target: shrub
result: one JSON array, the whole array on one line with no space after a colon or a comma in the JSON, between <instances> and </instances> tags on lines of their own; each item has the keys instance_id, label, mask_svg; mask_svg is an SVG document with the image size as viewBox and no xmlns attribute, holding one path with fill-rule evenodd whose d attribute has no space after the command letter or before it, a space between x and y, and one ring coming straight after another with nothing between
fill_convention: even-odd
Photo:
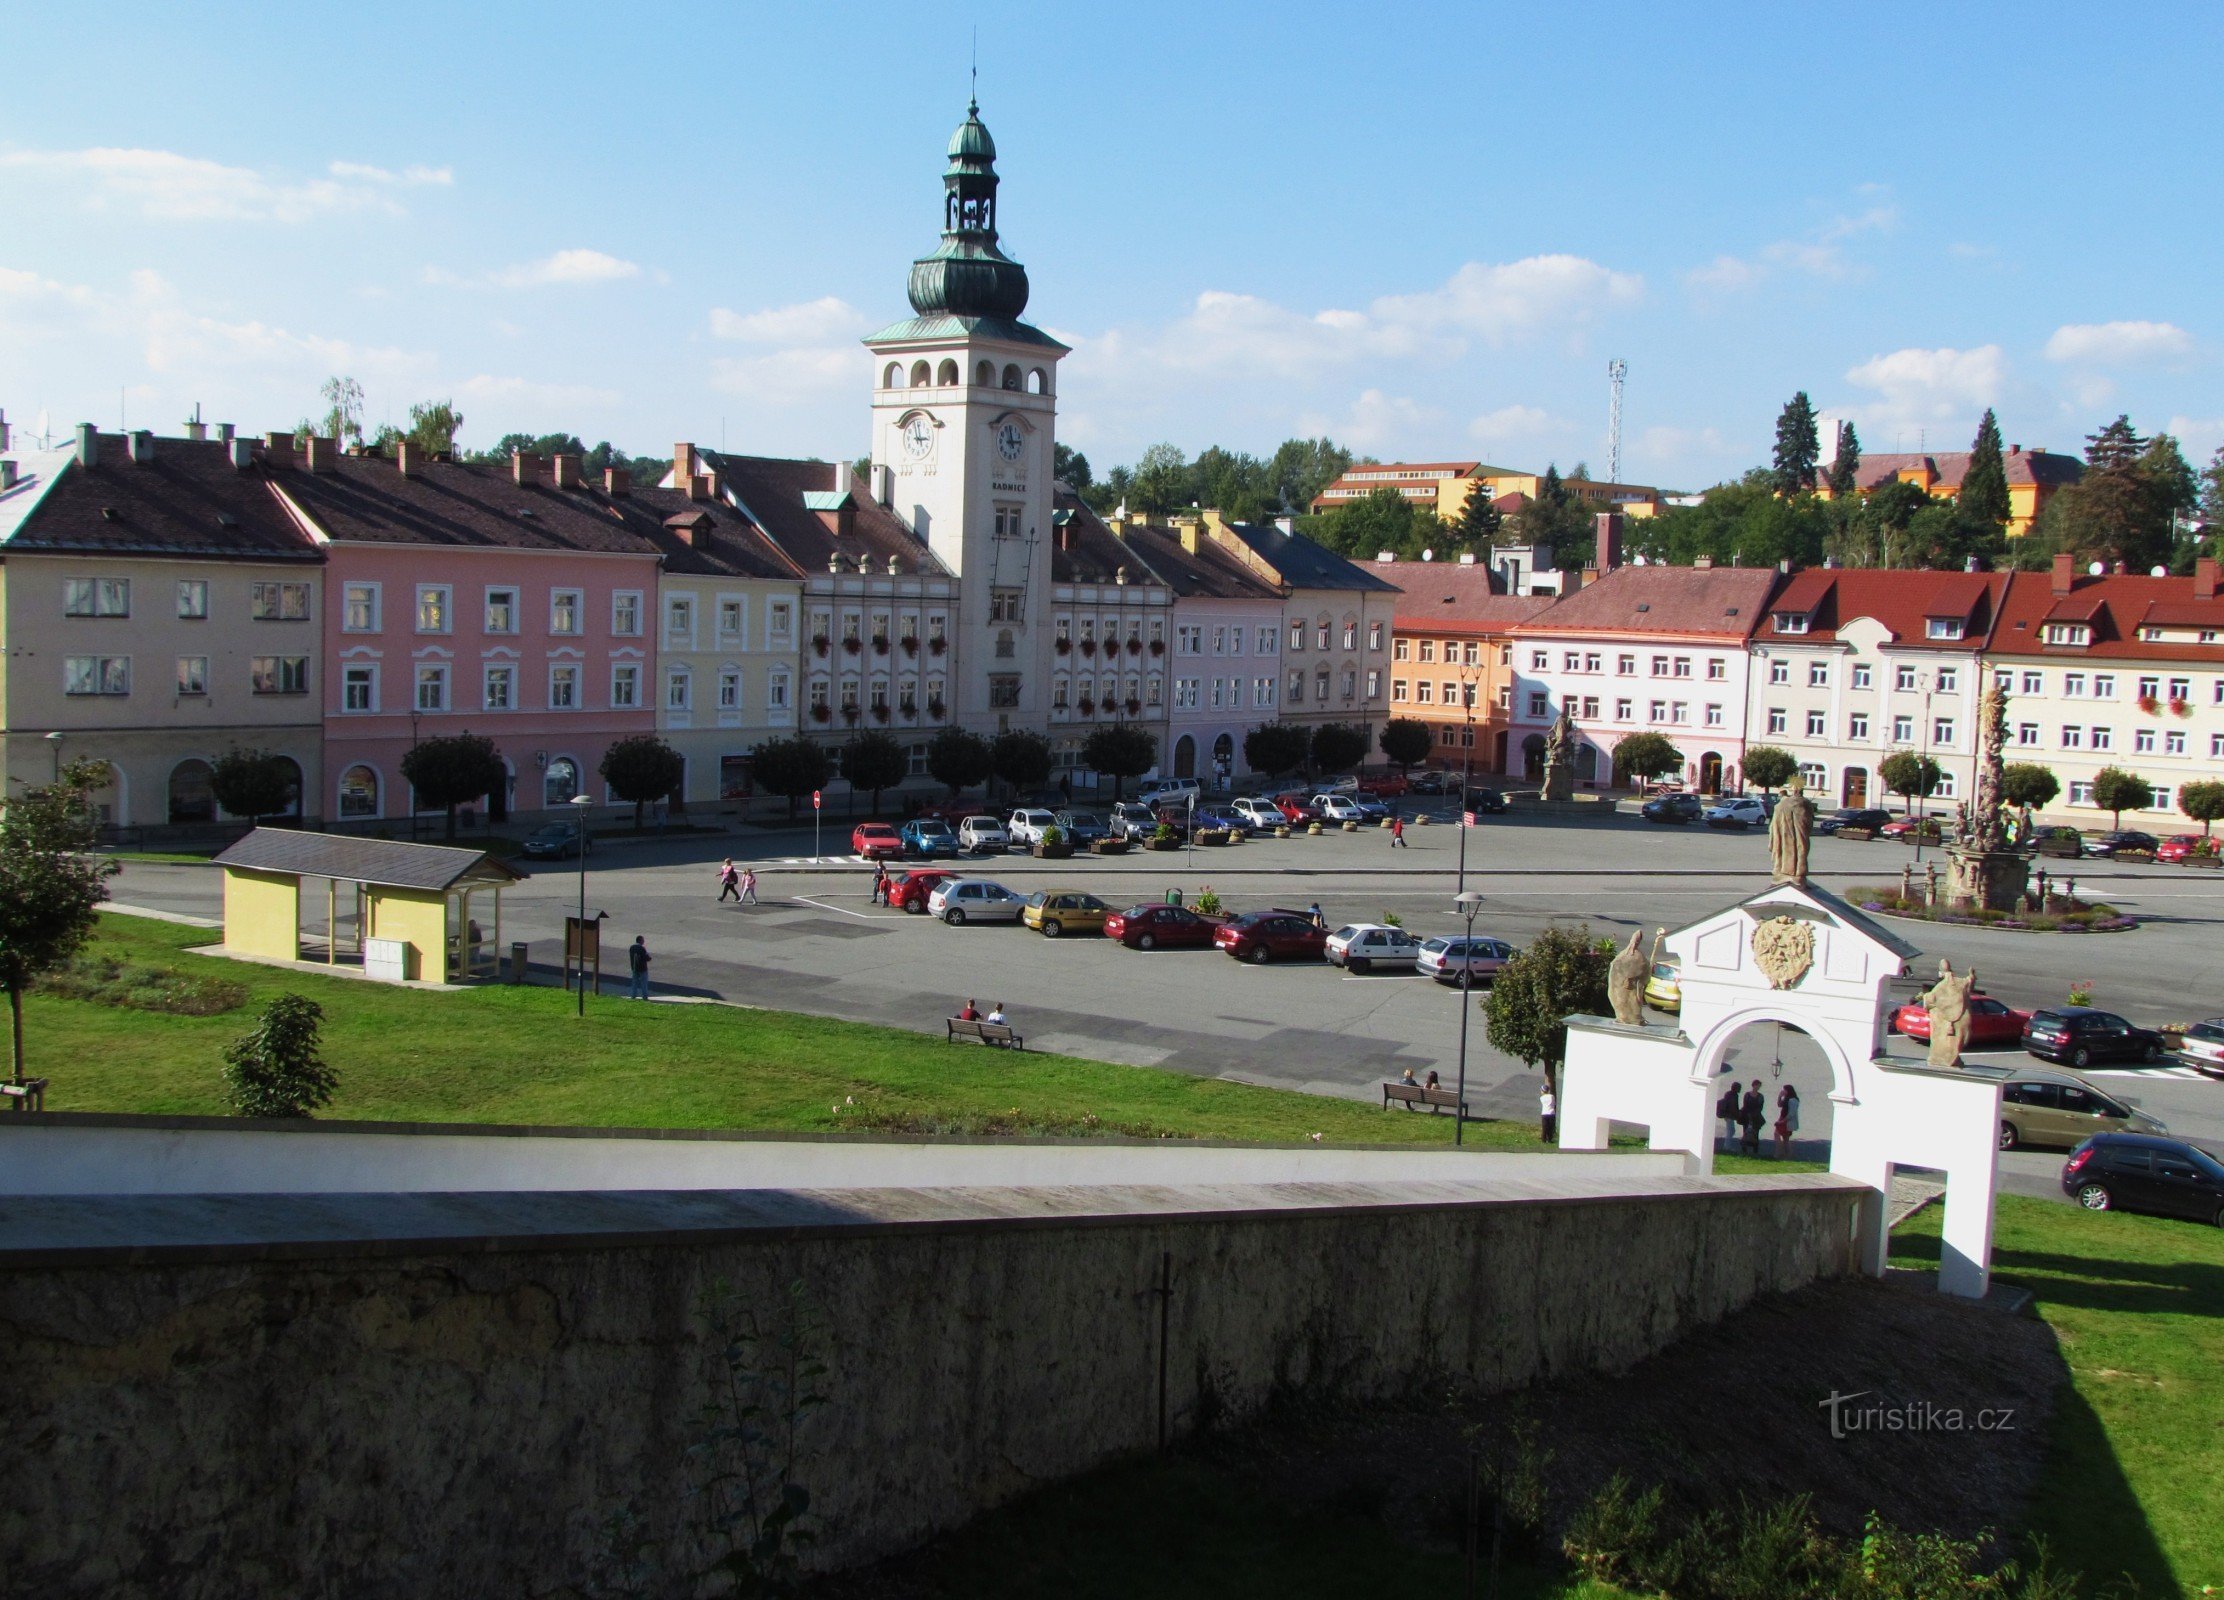
<instances>
[{"instance_id":1,"label":"shrub","mask_svg":"<svg viewBox=\"0 0 2224 1600\"><path fill-rule=\"evenodd\" d=\"M173 1015L210 1016L236 1009L247 1000L246 986L226 978L188 974L177 969L134 965L110 956L81 956L65 966L42 975L33 985L36 992L118 1007Z\"/></svg>"},{"instance_id":2,"label":"shrub","mask_svg":"<svg viewBox=\"0 0 2224 1600\"><path fill-rule=\"evenodd\" d=\"M1179 836L1177 831L1170 823L1160 822L1153 831L1152 838L1158 841L1175 841Z\"/></svg>"},{"instance_id":3,"label":"shrub","mask_svg":"<svg viewBox=\"0 0 2224 1600\"><path fill-rule=\"evenodd\" d=\"M328 1104L338 1078L317 1052L323 1009L302 995L280 994L265 1007L256 1030L233 1042L225 1051L225 1074L236 1113L252 1117L308 1117L315 1108Z\"/></svg>"},{"instance_id":4,"label":"shrub","mask_svg":"<svg viewBox=\"0 0 2224 1600\"><path fill-rule=\"evenodd\" d=\"M1193 908L1202 915L1218 915L1223 909L1222 899L1208 887L1201 888L1192 903Z\"/></svg>"},{"instance_id":5,"label":"shrub","mask_svg":"<svg viewBox=\"0 0 2224 1600\"><path fill-rule=\"evenodd\" d=\"M2093 980L2089 979L2073 980L2067 992L2067 1003L2072 1006L2090 1006L2093 1002ZM2078 915L2073 913L2064 921L2069 921Z\"/></svg>"},{"instance_id":6,"label":"shrub","mask_svg":"<svg viewBox=\"0 0 2224 1600\"><path fill-rule=\"evenodd\" d=\"M1065 843L1065 836L1062 830L1054 824L1044 828L1041 838L1042 845L1046 847L1054 847Z\"/></svg>"}]
</instances>

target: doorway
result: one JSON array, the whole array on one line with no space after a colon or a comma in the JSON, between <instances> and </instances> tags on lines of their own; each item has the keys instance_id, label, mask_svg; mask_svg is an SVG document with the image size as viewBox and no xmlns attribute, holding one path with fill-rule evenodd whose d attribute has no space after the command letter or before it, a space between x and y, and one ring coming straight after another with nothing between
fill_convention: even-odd
<instances>
[{"instance_id":1,"label":"doorway","mask_svg":"<svg viewBox=\"0 0 2224 1600\"><path fill-rule=\"evenodd\" d=\"M1869 788L1869 774L1865 768L1850 767L1844 772L1841 805L1850 809L1862 809L1867 807Z\"/></svg>"},{"instance_id":2,"label":"doorway","mask_svg":"<svg viewBox=\"0 0 2224 1600\"><path fill-rule=\"evenodd\" d=\"M1177 778L1194 778L1196 774L1196 744L1193 737L1184 734L1175 744L1173 776Z\"/></svg>"},{"instance_id":3,"label":"doorway","mask_svg":"<svg viewBox=\"0 0 2224 1600\"><path fill-rule=\"evenodd\" d=\"M1709 751L1702 755L1699 767L1699 791L1711 795L1720 793L1723 780L1723 762L1719 753Z\"/></svg>"}]
</instances>

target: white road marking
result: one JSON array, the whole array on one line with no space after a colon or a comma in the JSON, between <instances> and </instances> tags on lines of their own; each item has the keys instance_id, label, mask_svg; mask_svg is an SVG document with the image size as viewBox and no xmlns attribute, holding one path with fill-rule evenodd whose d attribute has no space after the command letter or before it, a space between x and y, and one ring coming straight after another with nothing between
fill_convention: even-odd
<instances>
[{"instance_id":1,"label":"white road marking","mask_svg":"<svg viewBox=\"0 0 2224 1600\"><path fill-rule=\"evenodd\" d=\"M812 898L800 896L790 897L790 903L811 906L818 909L854 917L863 920L880 920L871 914L834 906Z\"/></svg>"},{"instance_id":2,"label":"white road marking","mask_svg":"<svg viewBox=\"0 0 2224 1600\"><path fill-rule=\"evenodd\" d=\"M2184 1066L2158 1066L2144 1069L2126 1068L2088 1069L2087 1075L2142 1080L2171 1079L2189 1081L2215 1081L2196 1069Z\"/></svg>"}]
</instances>

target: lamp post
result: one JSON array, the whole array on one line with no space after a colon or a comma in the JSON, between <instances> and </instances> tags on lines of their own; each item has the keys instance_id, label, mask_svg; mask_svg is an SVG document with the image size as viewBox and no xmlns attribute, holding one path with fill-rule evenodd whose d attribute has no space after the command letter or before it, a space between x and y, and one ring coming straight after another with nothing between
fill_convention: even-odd
<instances>
[{"instance_id":1,"label":"lamp post","mask_svg":"<svg viewBox=\"0 0 2224 1600\"><path fill-rule=\"evenodd\" d=\"M587 837L585 832L587 809L592 804L591 797L584 792L572 796L569 803L576 808L576 840L579 856L579 882L578 915L575 937L578 961L577 982L577 1015L583 1019L588 970L585 946L586 919Z\"/></svg>"},{"instance_id":2,"label":"lamp post","mask_svg":"<svg viewBox=\"0 0 2224 1600\"><path fill-rule=\"evenodd\" d=\"M64 732L58 730L47 733L44 737L49 746L52 758L52 781L58 785L59 780L62 748L65 738Z\"/></svg>"},{"instance_id":3,"label":"lamp post","mask_svg":"<svg viewBox=\"0 0 2224 1600\"><path fill-rule=\"evenodd\" d=\"M1455 1116L1455 1146L1463 1144L1465 1098L1464 1094L1470 1009L1472 1002L1471 974L1473 926L1483 900L1479 892L1467 891L1457 895L1455 903L1464 918L1467 943L1462 947L1463 980L1456 990L1460 1007L1460 1025Z\"/></svg>"},{"instance_id":4,"label":"lamp post","mask_svg":"<svg viewBox=\"0 0 2224 1600\"><path fill-rule=\"evenodd\" d=\"M1463 708L1462 743L1462 772L1459 801L1460 802L1457 894L1465 895L1465 857L1468 831L1469 795L1472 772L1473 733L1475 688L1474 675L1463 671L1461 681Z\"/></svg>"},{"instance_id":5,"label":"lamp post","mask_svg":"<svg viewBox=\"0 0 2224 1600\"><path fill-rule=\"evenodd\" d=\"M1919 742L1919 762L1916 779L1921 790L1915 797L1916 823L1915 830L1915 861L1921 863L1927 815L1928 785L1923 782L1929 766L1928 747L1931 731L1931 704L1935 678L1927 673L1921 681L1923 711Z\"/></svg>"}]
</instances>

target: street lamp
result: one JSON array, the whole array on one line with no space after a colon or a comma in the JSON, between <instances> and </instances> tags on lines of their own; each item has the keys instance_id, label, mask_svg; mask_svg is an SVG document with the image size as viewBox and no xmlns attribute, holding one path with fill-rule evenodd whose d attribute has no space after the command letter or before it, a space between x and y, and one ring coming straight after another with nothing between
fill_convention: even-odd
<instances>
[{"instance_id":1,"label":"street lamp","mask_svg":"<svg viewBox=\"0 0 2224 1600\"><path fill-rule=\"evenodd\" d=\"M575 942L578 960L577 983L577 1015L583 1019L585 994L588 977L585 942L586 918L587 837L585 832L588 808L593 802L587 793L577 793L567 802L577 809L575 839L579 856L579 892Z\"/></svg>"},{"instance_id":2,"label":"street lamp","mask_svg":"<svg viewBox=\"0 0 2224 1600\"><path fill-rule=\"evenodd\" d=\"M1919 742L1919 762L1916 776L1920 791L1915 798L1916 823L1915 830L1915 862L1921 862L1927 815L1926 802L1929 790L1924 780L1929 768L1928 746L1931 734L1931 704L1935 681L1935 675L1926 674L1921 681L1923 711Z\"/></svg>"},{"instance_id":3,"label":"street lamp","mask_svg":"<svg viewBox=\"0 0 2224 1600\"><path fill-rule=\"evenodd\" d=\"M1462 747L1462 774L1459 801L1458 893L1464 896L1465 860L1468 829L1469 795L1472 773L1473 733L1476 674L1463 670L1460 680L1463 704Z\"/></svg>"},{"instance_id":4,"label":"street lamp","mask_svg":"<svg viewBox=\"0 0 2224 1600\"><path fill-rule=\"evenodd\" d=\"M48 733L44 736L52 754L53 780L58 785L59 779L62 747L65 739L64 732L57 730Z\"/></svg>"},{"instance_id":5,"label":"street lamp","mask_svg":"<svg viewBox=\"0 0 2224 1600\"><path fill-rule=\"evenodd\" d=\"M1472 992L1472 944L1474 923L1484 898L1479 892L1467 891L1456 895L1455 904L1464 917L1467 943L1462 946L1462 981L1456 991L1461 1009L1455 1116L1455 1146L1463 1144L1467 1048Z\"/></svg>"}]
</instances>

